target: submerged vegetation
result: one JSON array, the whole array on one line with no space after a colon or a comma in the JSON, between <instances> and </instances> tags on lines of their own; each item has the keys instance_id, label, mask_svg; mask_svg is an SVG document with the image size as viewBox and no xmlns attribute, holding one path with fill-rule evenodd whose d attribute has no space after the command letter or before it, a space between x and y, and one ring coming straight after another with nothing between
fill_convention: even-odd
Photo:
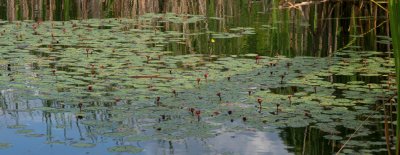
<instances>
[{"instance_id":1,"label":"submerged vegetation","mask_svg":"<svg viewBox=\"0 0 400 155\"><path fill-rule=\"evenodd\" d=\"M396 82L396 61L392 58L391 44L397 41L395 35L389 36L389 24L385 15L387 10L383 4L372 1L348 2L303 2L271 0L249 1L209 1L205 0L155 1L107 1L97 2L48 0L50 1L11 0L0 4L0 17L7 20L0 20L0 108L0 131L18 138L13 139L4 134L0 134L0 152L15 153L24 149L20 141L27 140L34 144L45 144L51 154L51 147L66 149L72 153L91 152L95 154L121 153L166 154L182 154L203 152L207 154L250 154L271 152L281 154L389 154L394 152L396 140L396 107L398 86ZM231 144L230 138L236 138L243 146L251 141L267 143L274 141L271 148L261 145L254 148L237 150L236 146L212 145L221 141ZM398 46L394 44L395 57L398 58ZM264 141L257 138L274 137L276 139ZM393 34L397 25L391 20ZM29 151L36 152L35 148L28 147ZM35 4L33 8L26 4Z\"/></svg>"}]
</instances>

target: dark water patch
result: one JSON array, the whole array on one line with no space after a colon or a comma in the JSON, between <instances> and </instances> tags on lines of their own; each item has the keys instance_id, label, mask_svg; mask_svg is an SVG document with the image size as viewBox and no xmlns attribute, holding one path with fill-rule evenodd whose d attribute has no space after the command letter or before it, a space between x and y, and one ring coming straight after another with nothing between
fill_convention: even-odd
<instances>
[{"instance_id":1,"label":"dark water patch","mask_svg":"<svg viewBox=\"0 0 400 155\"><path fill-rule=\"evenodd\" d=\"M73 72L77 71L75 69L71 69L71 66L58 66L56 67L57 71Z\"/></svg>"},{"instance_id":2,"label":"dark water patch","mask_svg":"<svg viewBox=\"0 0 400 155\"><path fill-rule=\"evenodd\" d=\"M332 77L332 81L330 82L337 83L341 83L345 84L351 81L357 81L356 79L358 78L354 75L349 76L347 75L333 75Z\"/></svg>"},{"instance_id":3,"label":"dark water patch","mask_svg":"<svg viewBox=\"0 0 400 155\"><path fill-rule=\"evenodd\" d=\"M302 127L300 128L284 128L280 135L285 142L289 144L289 146L294 146L289 148L288 147L288 151L292 153L298 152L302 152L305 154L315 154L314 151L315 150L323 149L324 154L334 154L336 149L333 148L335 142L329 142L329 140L323 138L324 134L317 129L309 127ZM320 152L316 154L321 154L321 152Z\"/></svg>"},{"instance_id":4,"label":"dark water patch","mask_svg":"<svg viewBox=\"0 0 400 155\"><path fill-rule=\"evenodd\" d=\"M100 25L98 26L91 26L98 29L111 29L116 26L106 25Z\"/></svg>"},{"instance_id":5,"label":"dark water patch","mask_svg":"<svg viewBox=\"0 0 400 155\"><path fill-rule=\"evenodd\" d=\"M29 53L36 56L44 57L48 57L51 55L49 53L37 50L30 50Z\"/></svg>"},{"instance_id":6,"label":"dark water patch","mask_svg":"<svg viewBox=\"0 0 400 155\"><path fill-rule=\"evenodd\" d=\"M387 80L387 76L362 76L358 74L354 75L339 75L323 76L324 80L327 81L334 83L341 83L345 84L352 81L362 81L367 84L369 83L374 84L380 84L383 82L381 81Z\"/></svg>"},{"instance_id":7,"label":"dark water patch","mask_svg":"<svg viewBox=\"0 0 400 155\"><path fill-rule=\"evenodd\" d=\"M388 77L386 76L381 76L383 75L377 76L359 76L361 75L357 76L357 81L364 81L366 83L371 83L378 84L383 83L381 82L388 79Z\"/></svg>"},{"instance_id":8,"label":"dark water patch","mask_svg":"<svg viewBox=\"0 0 400 155\"><path fill-rule=\"evenodd\" d=\"M335 98L344 98L347 96L345 96L343 91L345 90L342 89L335 89L335 91L331 94L337 97Z\"/></svg>"},{"instance_id":9,"label":"dark water patch","mask_svg":"<svg viewBox=\"0 0 400 155\"><path fill-rule=\"evenodd\" d=\"M295 86L289 86L285 87L281 87L273 88L269 88L269 89L272 93L284 95L292 95L297 92L302 91L302 88Z\"/></svg>"}]
</instances>

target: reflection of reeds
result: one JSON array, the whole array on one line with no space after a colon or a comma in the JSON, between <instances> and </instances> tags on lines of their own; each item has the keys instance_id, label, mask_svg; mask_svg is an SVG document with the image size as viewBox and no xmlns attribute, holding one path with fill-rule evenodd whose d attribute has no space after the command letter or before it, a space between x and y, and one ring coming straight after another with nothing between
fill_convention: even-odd
<instances>
[{"instance_id":1,"label":"reflection of reeds","mask_svg":"<svg viewBox=\"0 0 400 155\"><path fill-rule=\"evenodd\" d=\"M397 91L397 95L400 96L400 83L399 85L400 79L400 65L399 67L400 59L400 9L400 1L398 0L389 0L389 7L390 25L392 37L393 49L395 57L396 71ZM400 125L399 127L400 121L400 112L398 108L400 107L400 99L398 96L397 103L397 125L396 150L396 154L399 155L400 153L400 146L399 148L400 142Z\"/></svg>"},{"instance_id":2,"label":"reflection of reeds","mask_svg":"<svg viewBox=\"0 0 400 155\"><path fill-rule=\"evenodd\" d=\"M228 32L231 27L255 27L257 35L246 39L235 39L229 42L221 41L215 48L215 54L228 51L239 55L244 49L249 52L261 53L272 56L278 52L287 56L302 55L311 55L320 56L331 55L342 47L348 45L354 45L361 46L362 50L378 50L387 51L390 45L380 45L376 43L376 36L389 34L387 22L384 28L375 29L386 19L378 18L380 15L387 14L384 7L373 1L368 2L348 1L313 1L299 2L292 0L285 1L281 0L244 1L220 0L211 1L203 0L127 0L120 1L106 0L99 1L78 0L8 0L3 15L7 12L7 20L33 19L40 20L62 20L96 18L108 18L112 17L133 18L146 13L163 13L170 12L178 14L196 14L211 17L220 17L224 19L196 23L194 31L205 30ZM190 52L196 51L202 53L208 52L207 49L201 50L200 47L207 47L207 42L210 38L195 36L186 41L185 45L191 45L190 49L180 48ZM260 22L273 28L262 31L257 29ZM250 44L251 48L239 48L247 39ZM360 36L360 33L365 35L351 39L350 34ZM182 26L180 25L174 30L181 30ZM191 24L188 31L193 32ZM367 34L367 30L373 30Z\"/></svg>"},{"instance_id":3,"label":"reflection of reeds","mask_svg":"<svg viewBox=\"0 0 400 155\"><path fill-rule=\"evenodd\" d=\"M390 146L390 140L389 133L390 135L389 131L388 118L386 117L391 117L391 115L388 115L386 110L386 106L384 106L384 129L385 133L384 131L385 136L386 144L388 155L391 155Z\"/></svg>"},{"instance_id":4,"label":"reflection of reeds","mask_svg":"<svg viewBox=\"0 0 400 155\"><path fill-rule=\"evenodd\" d=\"M161 1L155 0L123 0L119 1L107 0L100 1L94 0L95 1L83 0L7 0L7 19L11 21L16 20L36 19L51 20L68 20L71 18L81 19L96 18L119 17L125 17L129 18L147 13L160 13L171 12L181 14L198 14L205 15L207 12L207 0L175 0L177 1L165 0ZM221 0L221 7L225 7L228 1Z\"/></svg>"},{"instance_id":5,"label":"reflection of reeds","mask_svg":"<svg viewBox=\"0 0 400 155\"><path fill-rule=\"evenodd\" d=\"M7 18L9 21L13 21L16 20L15 11L16 13L15 6L15 0L8 0L7 3Z\"/></svg>"}]
</instances>

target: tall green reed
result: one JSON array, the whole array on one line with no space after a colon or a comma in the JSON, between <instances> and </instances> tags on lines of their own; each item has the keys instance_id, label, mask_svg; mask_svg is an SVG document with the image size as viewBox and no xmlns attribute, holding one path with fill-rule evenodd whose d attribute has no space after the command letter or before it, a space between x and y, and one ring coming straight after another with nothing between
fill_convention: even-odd
<instances>
[{"instance_id":1,"label":"tall green reed","mask_svg":"<svg viewBox=\"0 0 400 155\"><path fill-rule=\"evenodd\" d=\"M398 109L400 106L400 83L399 85L400 79L400 0L389 0L389 12L390 24L393 46L393 51L395 56L396 72L397 92L398 97L397 102L397 121L396 140L397 138L396 147L396 155L400 155L400 150L399 146L400 138L400 110Z\"/></svg>"}]
</instances>

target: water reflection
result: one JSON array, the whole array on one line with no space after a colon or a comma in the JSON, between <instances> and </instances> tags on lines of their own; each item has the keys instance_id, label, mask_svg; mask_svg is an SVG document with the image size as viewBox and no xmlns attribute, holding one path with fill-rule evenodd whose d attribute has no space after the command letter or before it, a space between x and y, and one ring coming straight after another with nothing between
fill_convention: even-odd
<instances>
[{"instance_id":1,"label":"water reflection","mask_svg":"<svg viewBox=\"0 0 400 155\"><path fill-rule=\"evenodd\" d=\"M194 24L181 24L177 25L168 23L162 24L166 30L175 30L185 33L188 37L183 44L174 45L174 51L181 51L178 53L209 53L212 46L213 54L232 54L255 53L272 56L279 54L289 56L303 55L320 56L331 55L344 47L357 51L375 50L386 51L390 49L390 45L386 43L384 36L388 36L388 24L385 17L381 16L386 14L373 3L369 3L340 1L321 3L311 3L307 5L296 5L295 3L277 0L263 0L259 1L245 0L232 1L228 0L159 0L155 1L141 0L114 1L108 0L99 1L79 0L50 0L46 1L40 0L0 0L0 19L6 19L10 21L31 19L38 20L64 20L98 18L135 18L148 13L159 13L194 14L208 17L205 21ZM215 32L228 32L237 27L248 27L255 28L255 34L241 38L223 39L218 39L215 45L208 45L211 35L189 36L194 33ZM371 11L364 11L360 8L368 9ZM157 26L161 25L153 23Z\"/></svg>"},{"instance_id":2,"label":"water reflection","mask_svg":"<svg viewBox=\"0 0 400 155\"><path fill-rule=\"evenodd\" d=\"M285 145L276 132L261 132L245 131L238 133L223 133L212 138L186 138L178 141L158 140L131 142L122 137L109 137L100 135L97 129L82 123L85 119L81 120L76 118L76 114L65 112L61 113L34 111L35 107L41 107L47 103L40 100L28 100L23 102L18 103L13 107L5 102L1 102L3 106L7 104L8 108L7 113L2 113L0 124L0 140L5 141L12 142L13 147L4 150L0 149L0 154L57 154L64 155L75 154L79 155L90 154L102 155L103 154L110 154L106 148L117 145L131 145L140 147L145 149L140 154L202 154L289 154ZM104 121L111 119L109 114L98 111L91 116L93 120ZM128 118L127 121L120 122L131 128L139 128L143 131L137 122L136 118ZM95 144L95 146L85 147L81 148L72 146L78 143L86 143ZM12 97L3 92L3 100L11 99ZM30 130L32 132L21 132Z\"/></svg>"}]
</instances>

